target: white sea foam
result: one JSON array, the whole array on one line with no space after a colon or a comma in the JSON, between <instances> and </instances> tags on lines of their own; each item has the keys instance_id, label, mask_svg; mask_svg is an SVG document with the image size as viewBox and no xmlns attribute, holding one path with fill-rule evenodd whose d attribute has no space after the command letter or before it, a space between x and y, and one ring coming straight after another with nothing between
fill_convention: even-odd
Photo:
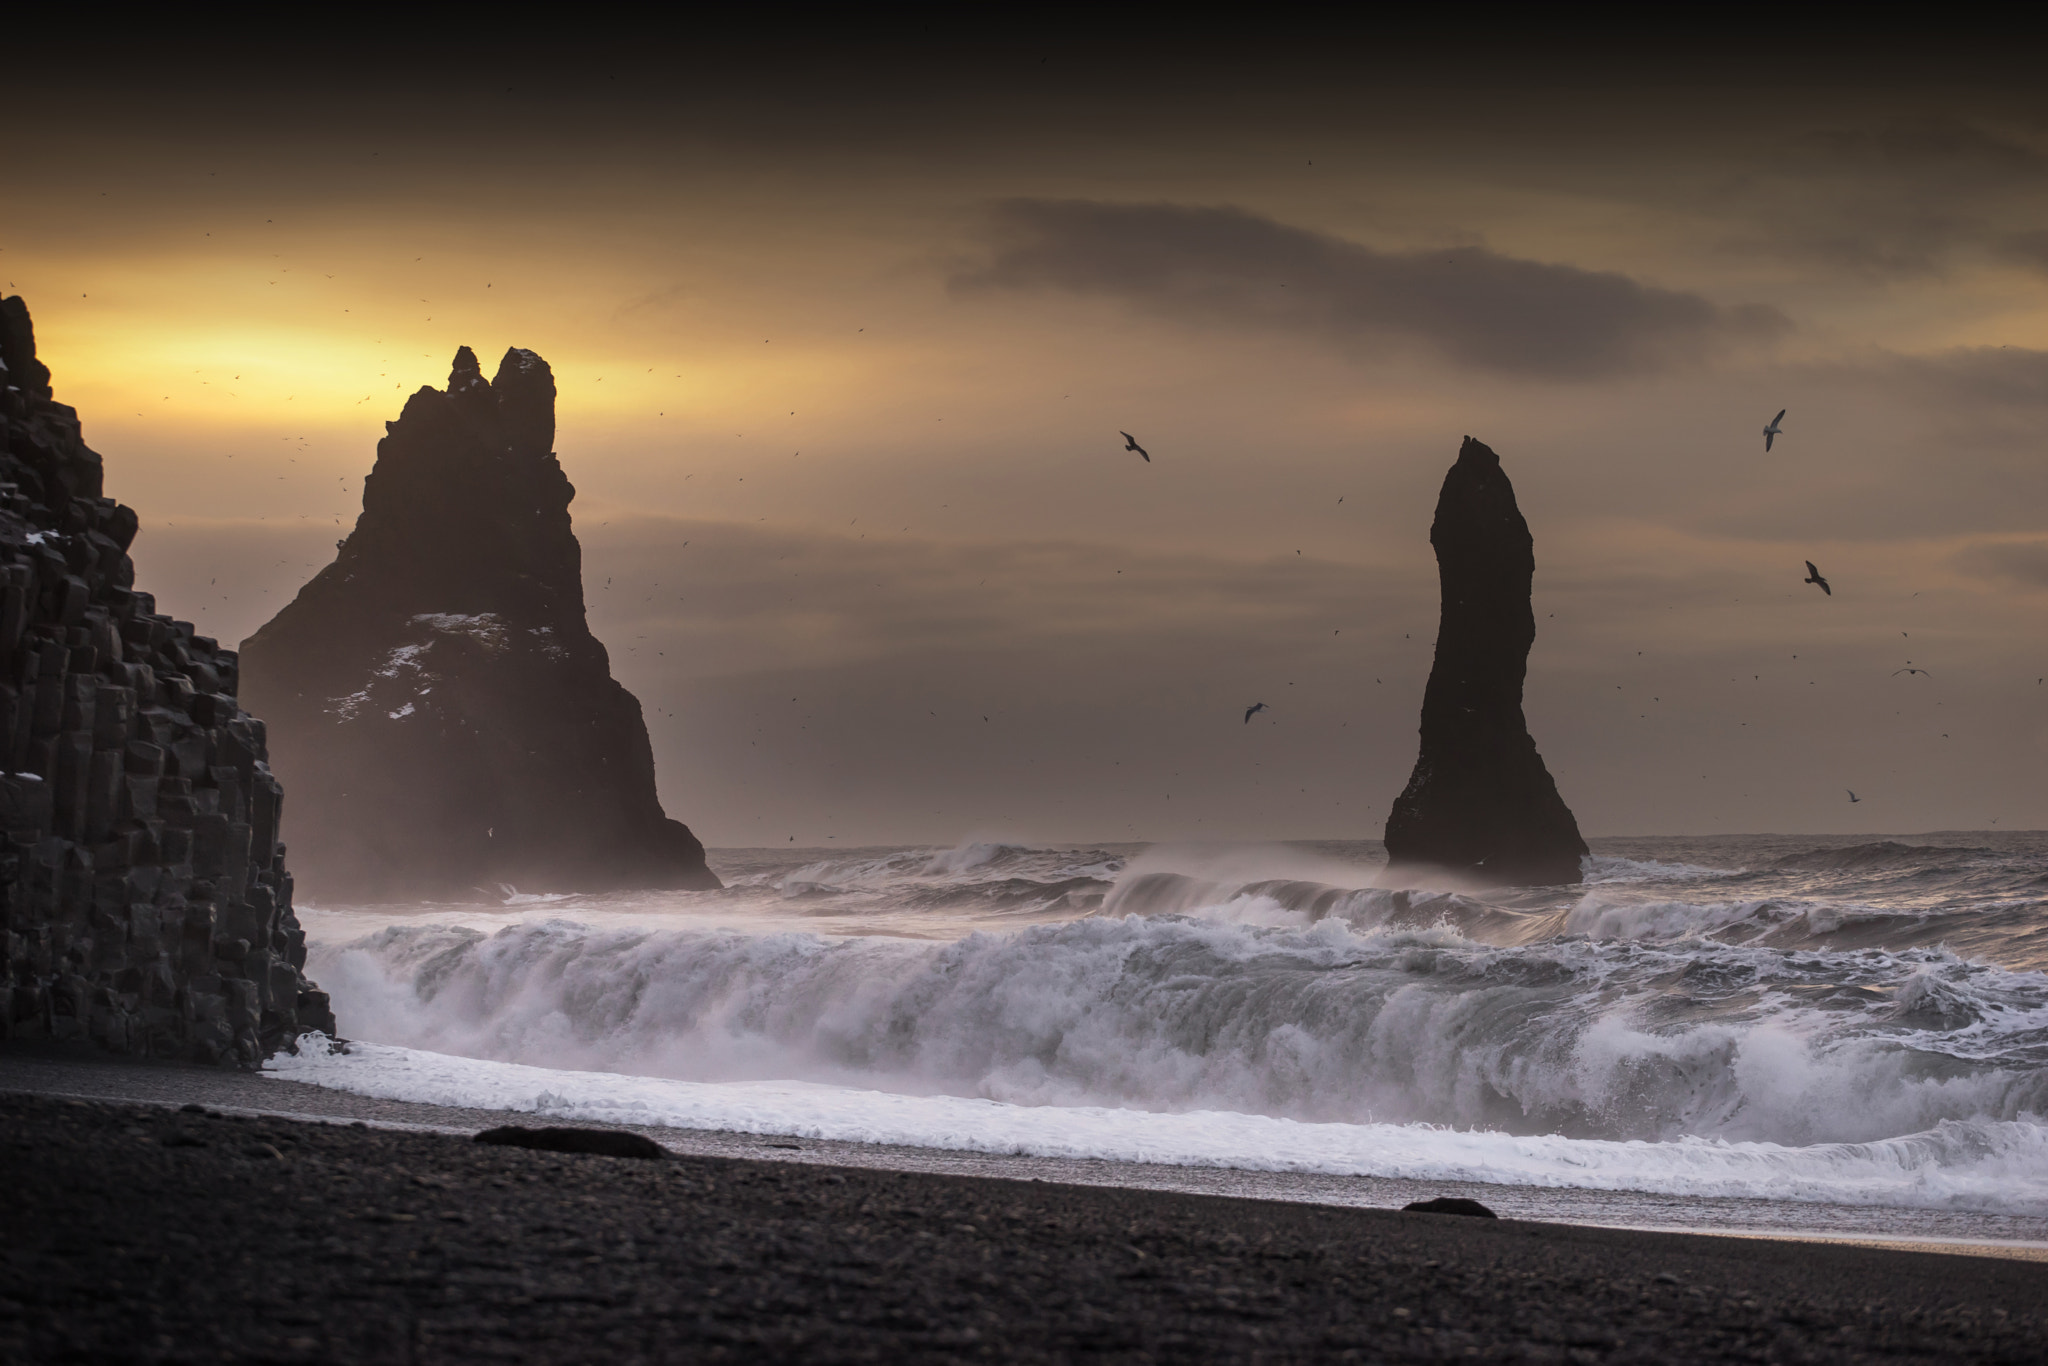
<instances>
[{"instance_id":1,"label":"white sea foam","mask_svg":"<svg viewBox=\"0 0 2048 1366\"><path fill-rule=\"evenodd\" d=\"M1019 856L1031 852L1025 847L997 842L972 842L934 854L926 863L922 873L927 876L954 876L980 870L1000 861L1013 861Z\"/></svg>"},{"instance_id":2,"label":"white sea foam","mask_svg":"<svg viewBox=\"0 0 2048 1366\"><path fill-rule=\"evenodd\" d=\"M595 928L564 920L516 923L491 934L451 924L396 925L346 945L317 944L312 964L349 1037L509 1062L700 1080L776 1077L1033 1104L1230 1110L1315 1121L1393 1120L1612 1139L1693 1136L1788 1143L1859 1142L1921 1131L1945 1120L2016 1120L2048 1109L2048 1078L2026 1042L2048 1024L2048 979L1965 963L1936 949L1901 955L1814 955L1795 965L1773 949L1692 942L1670 947L1570 939L1508 949L1470 943L1448 928L1362 932L1335 917L1297 928L1178 917L1091 918L945 942L718 930ZM1938 988L1949 1014L1972 1009L1982 1026L1963 1049L1948 1046L1953 1025L1926 1012ZM1800 989L1822 964L1842 997L1814 1005ZM1691 997L1673 995L1677 977L1692 982Z\"/></svg>"},{"instance_id":3,"label":"white sea foam","mask_svg":"<svg viewBox=\"0 0 2048 1366\"><path fill-rule=\"evenodd\" d=\"M1006 1155L1046 1156L1250 1170L1649 1192L1692 1197L1729 1196L1838 1203L2048 1213L2048 1130L2033 1122L1944 1122L1927 1131L1876 1142L1798 1147L1692 1138L1660 1143L1604 1141L1381 1123L1306 1123L1262 1115L1208 1110L1170 1114L1096 1106L1030 1106L951 1096L916 1096L789 1081L702 1083L498 1063L375 1044L355 1044L348 1054L332 1054L311 1035L298 1055L276 1057L267 1069L272 1075L376 1098L519 1112L558 1121L585 1121L779 1135Z\"/></svg>"},{"instance_id":4,"label":"white sea foam","mask_svg":"<svg viewBox=\"0 0 2048 1366\"><path fill-rule=\"evenodd\" d=\"M1668 862L1593 855L1584 860L1585 873L1584 880L1586 884L1648 882L1689 882L1736 876L1728 871L1679 862Z\"/></svg>"},{"instance_id":5,"label":"white sea foam","mask_svg":"<svg viewBox=\"0 0 2048 1366\"><path fill-rule=\"evenodd\" d=\"M732 851L725 892L523 898L495 907L305 910L314 977L332 993L344 1034L369 1043L354 1059L293 1061L378 1092L557 1113L1003 1151L1770 1197L2037 1210L2048 1182L2048 979L2029 955L2038 902L2010 898L2048 885L2048 848L1958 862L1942 850L1885 851L1881 878L1837 869L1846 856L1779 841L1731 849L1723 872L1721 846L1695 841L1592 860L1584 889L1381 888L1372 847L1347 858L1288 848L1125 851L1044 848L990 840L946 850ZM1953 930L1994 961L1940 947Z\"/></svg>"},{"instance_id":6,"label":"white sea foam","mask_svg":"<svg viewBox=\"0 0 2048 1366\"><path fill-rule=\"evenodd\" d=\"M1564 932L1604 939L1673 940L1711 934L1738 925L1749 925L1760 931L1778 930L1789 926L1801 933L1826 933L1839 927L1848 909L1828 903L1803 903L1777 898L1698 903L1680 900L1621 900L1594 890L1579 899L1565 917Z\"/></svg>"}]
</instances>

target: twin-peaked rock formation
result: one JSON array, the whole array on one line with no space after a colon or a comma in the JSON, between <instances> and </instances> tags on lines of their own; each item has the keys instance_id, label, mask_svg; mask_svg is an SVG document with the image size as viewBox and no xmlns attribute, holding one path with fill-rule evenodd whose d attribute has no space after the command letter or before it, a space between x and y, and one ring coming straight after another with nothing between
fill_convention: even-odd
<instances>
[{"instance_id":1,"label":"twin-peaked rock formation","mask_svg":"<svg viewBox=\"0 0 2048 1366\"><path fill-rule=\"evenodd\" d=\"M1441 623L1422 713L1420 753L1409 783L1392 808L1383 836L1392 870L1433 867L1486 883L1547 885L1579 882L1586 846L1528 731L1521 705L1527 658L1536 634L1531 598L1534 568L1533 540L1496 453L1468 436L1442 487L1431 532L1441 583Z\"/></svg>"},{"instance_id":2,"label":"twin-peaked rock formation","mask_svg":"<svg viewBox=\"0 0 2048 1366\"><path fill-rule=\"evenodd\" d=\"M237 655L156 612L152 595L135 591L128 548L139 526L136 513L102 496L102 458L84 445L76 411L53 401L49 371L36 357L30 317L19 297L0 302L0 753L0 1037L83 1042L135 1056L250 1064L308 1030L334 1031L327 999L302 976L305 950L278 835L281 793L266 764L264 725L237 707Z\"/></svg>"},{"instance_id":3,"label":"twin-peaked rock formation","mask_svg":"<svg viewBox=\"0 0 2048 1366\"><path fill-rule=\"evenodd\" d=\"M423 387L388 427L364 490L362 515L334 561L242 646L246 697L267 719L278 773L294 795L288 834L303 884L321 900L387 900L535 891L718 887L687 827L665 817L656 796L653 757L638 702L610 676L608 654L585 625L580 552L568 511L574 490L553 453L555 387L549 366L531 351L510 350L489 382L468 347L458 351L446 392Z\"/></svg>"}]
</instances>

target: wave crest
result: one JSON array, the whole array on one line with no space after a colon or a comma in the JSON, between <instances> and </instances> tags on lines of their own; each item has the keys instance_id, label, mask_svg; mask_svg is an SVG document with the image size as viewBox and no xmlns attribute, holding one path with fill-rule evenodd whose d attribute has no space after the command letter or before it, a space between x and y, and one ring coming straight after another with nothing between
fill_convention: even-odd
<instances>
[{"instance_id":1,"label":"wave crest","mask_svg":"<svg viewBox=\"0 0 2048 1366\"><path fill-rule=\"evenodd\" d=\"M493 935L444 926L400 926L318 954L313 967L341 1006L344 1029L368 1040L510 1062L704 1080L774 1077L1031 1104L1227 1110L1309 1121L1431 1123L1608 1140L1703 1137L1788 1143L1865 1142L1926 1130L1944 1120L2012 1121L2048 1110L2048 979L1965 962L1939 950L1828 955L1825 975L1763 947L1562 939L1506 948L1476 943L1448 927L1359 929L1334 916L1297 928L1175 916L1095 918L943 943L712 931L595 930L563 921L511 926Z\"/></svg>"}]
</instances>

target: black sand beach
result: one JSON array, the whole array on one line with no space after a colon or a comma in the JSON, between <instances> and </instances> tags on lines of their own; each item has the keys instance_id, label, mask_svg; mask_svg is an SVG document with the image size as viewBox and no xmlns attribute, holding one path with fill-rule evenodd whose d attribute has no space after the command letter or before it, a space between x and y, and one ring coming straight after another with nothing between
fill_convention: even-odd
<instances>
[{"instance_id":1,"label":"black sand beach","mask_svg":"<svg viewBox=\"0 0 2048 1366\"><path fill-rule=\"evenodd\" d=\"M0 1358L23 1361L364 1361L948 1360L2035 1361L2047 1353L2048 1266L2026 1261L1413 1214L1156 1192L685 1155L658 1162L486 1147L454 1135L10 1093L0 1097L6 1135L5 1221L13 1232L0 1278Z\"/></svg>"}]
</instances>

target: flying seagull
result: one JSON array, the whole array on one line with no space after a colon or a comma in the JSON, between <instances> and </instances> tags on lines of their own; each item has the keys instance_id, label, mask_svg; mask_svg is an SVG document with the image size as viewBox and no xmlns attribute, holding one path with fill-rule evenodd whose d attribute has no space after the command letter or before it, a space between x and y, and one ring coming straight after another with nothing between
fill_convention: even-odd
<instances>
[{"instance_id":1,"label":"flying seagull","mask_svg":"<svg viewBox=\"0 0 2048 1366\"><path fill-rule=\"evenodd\" d=\"M1777 416L1763 429L1767 454L1771 449L1775 435L1781 434L1781 422L1787 410L1781 410Z\"/></svg>"},{"instance_id":2,"label":"flying seagull","mask_svg":"<svg viewBox=\"0 0 2048 1366\"><path fill-rule=\"evenodd\" d=\"M1269 709L1267 704L1259 702L1247 709L1244 715L1245 724L1248 724L1252 716L1262 711Z\"/></svg>"},{"instance_id":3,"label":"flying seagull","mask_svg":"<svg viewBox=\"0 0 2048 1366\"><path fill-rule=\"evenodd\" d=\"M1149 455L1135 440L1128 432L1120 432L1127 442L1125 450L1139 453L1148 464L1150 460Z\"/></svg>"},{"instance_id":4,"label":"flying seagull","mask_svg":"<svg viewBox=\"0 0 2048 1366\"><path fill-rule=\"evenodd\" d=\"M1856 796L1853 790L1845 789L1848 793L1849 799L1852 803L1856 803L1860 802L1860 798Z\"/></svg>"},{"instance_id":5,"label":"flying seagull","mask_svg":"<svg viewBox=\"0 0 2048 1366\"><path fill-rule=\"evenodd\" d=\"M1828 596L1832 595L1831 587L1811 561L1806 561L1806 567L1809 572L1809 577L1801 581L1805 583L1811 583L1821 587Z\"/></svg>"},{"instance_id":6,"label":"flying seagull","mask_svg":"<svg viewBox=\"0 0 2048 1366\"><path fill-rule=\"evenodd\" d=\"M1931 677L1931 672L1921 668L1911 667L1906 667L1899 670L1893 671L1892 676L1896 676L1901 673L1910 674L1917 674Z\"/></svg>"}]
</instances>

